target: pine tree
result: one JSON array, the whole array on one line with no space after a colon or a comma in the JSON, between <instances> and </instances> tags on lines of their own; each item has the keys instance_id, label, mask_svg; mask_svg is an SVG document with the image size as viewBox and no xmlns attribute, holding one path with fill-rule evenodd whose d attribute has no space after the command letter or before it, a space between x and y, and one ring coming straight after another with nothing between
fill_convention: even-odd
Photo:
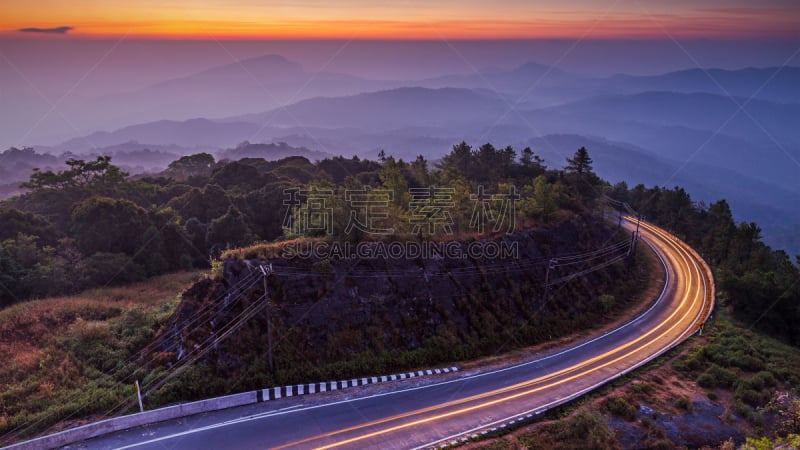
<instances>
[{"instance_id":1,"label":"pine tree","mask_svg":"<svg viewBox=\"0 0 800 450\"><path fill-rule=\"evenodd\" d=\"M592 172L592 165L593 161L589 155L585 147L582 147L577 150L572 158L567 158L567 165L565 168L566 172L581 174Z\"/></svg>"}]
</instances>

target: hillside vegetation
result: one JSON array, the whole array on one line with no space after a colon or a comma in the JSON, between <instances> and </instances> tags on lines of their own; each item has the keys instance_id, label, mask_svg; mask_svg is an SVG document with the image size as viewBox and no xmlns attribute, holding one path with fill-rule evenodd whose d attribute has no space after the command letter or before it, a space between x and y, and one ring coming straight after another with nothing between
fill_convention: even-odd
<instances>
[{"instance_id":1,"label":"hillside vegetation","mask_svg":"<svg viewBox=\"0 0 800 450\"><path fill-rule=\"evenodd\" d=\"M529 147L518 152L486 144L476 149L461 142L434 167L421 156L410 162L380 154L377 161L333 157L313 163L299 156L274 161L252 158L219 162L206 153L181 158L159 177L132 179L104 156L94 161L70 160L68 171L37 171L26 185L30 192L0 203L0 295L3 356L12 362L0 371L3 387L0 431L23 435L65 419L134 410L132 380L138 378L145 388L147 407L274 385L380 373L490 355L554 339L614 320L636 303L637 294L647 286L649 270L640 254L583 274L601 262L578 258L547 273L550 258L586 254L611 245L615 256L629 239L602 218L610 212L605 195L630 203L652 221L677 234L699 250L714 268L719 290L718 305L738 321L798 346L800 274L788 255L763 245L756 223L735 223L725 200L707 206L694 203L682 189L612 186L595 175L587 149L579 148L563 170L550 169ZM318 257L298 261L282 257L278 249L292 242L368 243L453 240L463 243L513 239L521 243L530 271L506 270L517 261L451 261L365 261ZM794 386L789 371L770 368L762 357L762 367L730 369L723 364L749 360L746 352L718 359L710 349L686 376L703 383L729 369L744 381L757 376L763 386L730 384L737 402L751 409L762 405L774 388ZM375 233L366 227L349 229L347 196L354 192L385 195L377 227L391 233ZM262 313L264 289L243 269L247 262L260 265L266 257L278 268L270 283L275 362L271 365L266 358L266 320ZM287 198L297 193L330 193L331 227L302 228L310 207L287 208ZM496 211L514 193L519 194L513 221L490 215L485 229L475 229L475 203ZM448 188L448 217L419 214L435 197L414 197L435 188ZM198 274L185 272L130 285L169 272L213 267L212 276L192 286L179 301L175 296ZM71 299L24 301L126 283L130 288L105 288ZM207 337L235 322L237 330L228 341L207 343ZM558 283L544 296L546 277L567 277L574 272L581 276ZM403 282L393 272L412 270L428 279ZM188 327L198 311L212 312L202 326ZM471 265L465 276L450 275L461 263ZM138 300L146 289L157 289L150 300ZM228 308L227 295L237 292L237 302ZM280 275L281 268L306 275Z\"/></svg>"},{"instance_id":2,"label":"hillside vegetation","mask_svg":"<svg viewBox=\"0 0 800 450\"><path fill-rule=\"evenodd\" d=\"M795 346L800 346L800 254L793 258L782 250L774 250L761 241L761 228L754 222L735 223L730 207L724 199L708 205L694 202L684 189L646 188L641 185L629 190L623 183L612 188L612 196L620 200L627 201L649 220L669 230L695 248L711 266L714 272L720 305L730 309L732 316L745 326L755 328Z\"/></svg>"},{"instance_id":3,"label":"hillside vegetation","mask_svg":"<svg viewBox=\"0 0 800 450\"><path fill-rule=\"evenodd\" d=\"M763 450L778 448L796 448L800 439L800 350L738 324L724 312L711 322L701 338L694 338L681 348L582 400L548 413L544 420L517 428L506 435L472 443L466 447L498 450L515 449L552 449L557 450L592 448L624 449L631 448L663 449L684 448Z\"/></svg>"},{"instance_id":4,"label":"hillside vegetation","mask_svg":"<svg viewBox=\"0 0 800 450\"><path fill-rule=\"evenodd\" d=\"M23 302L0 310L0 359L5 362L0 366L0 436L12 432L19 437L28 436L60 421L75 423L106 413L122 402L126 403L135 396L134 381L125 370L119 371L123 362L151 342L157 331L173 313L178 304L180 292L202 274L198 272L181 272L122 287L99 288L86 291L78 295Z\"/></svg>"}]
</instances>

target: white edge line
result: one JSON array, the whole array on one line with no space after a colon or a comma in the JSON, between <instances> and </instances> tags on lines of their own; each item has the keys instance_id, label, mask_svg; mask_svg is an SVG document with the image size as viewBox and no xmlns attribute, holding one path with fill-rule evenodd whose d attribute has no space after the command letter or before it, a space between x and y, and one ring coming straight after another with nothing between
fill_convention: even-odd
<instances>
[{"instance_id":1,"label":"white edge line","mask_svg":"<svg viewBox=\"0 0 800 450\"><path fill-rule=\"evenodd\" d=\"M695 334L697 330L685 337L686 332L692 328L690 327L676 338L667 346L645 359L627 369L578 392L530 410L510 416L446 437L431 442L414 448L416 450L427 448L461 436L470 434L504 422L525 416L538 415L553 407L562 405L634 371L644 365L666 353ZM691 325L695 326L706 307L707 287L704 270L701 271L698 264L692 264L699 274L703 285L703 306L695 317ZM688 255L693 257L698 255L693 255L682 246L679 241L676 245ZM652 248L664 265L663 258L656 252L651 243L646 240L644 241ZM505 426L500 425L490 430L492 432ZM700 259L705 264L705 260Z\"/></svg>"},{"instance_id":2,"label":"white edge line","mask_svg":"<svg viewBox=\"0 0 800 450\"><path fill-rule=\"evenodd\" d=\"M565 354L583 347L613 334L638 322L652 311L663 299L669 284L669 271L663 259L649 242L645 240L659 259L665 269L665 281L661 292L655 303L644 312L632 320L611 331L585 342L557 353L534 360L512 366L422 386L418 386L400 390L375 394L368 396L349 399L328 403L300 408L289 411L272 411L210 425L122 447L118 447L118 450L127 449L175 438L195 433L214 429L239 423L308 410L318 409L324 407L382 397L465 381L511 370L537 363ZM625 371L599 384L606 383L629 372ZM638 368L638 364L630 369ZM649 358L643 362L650 362ZM581 391L578 396L586 392ZM569 399L576 398L570 395ZM478 428L485 428L485 425Z\"/></svg>"}]
</instances>

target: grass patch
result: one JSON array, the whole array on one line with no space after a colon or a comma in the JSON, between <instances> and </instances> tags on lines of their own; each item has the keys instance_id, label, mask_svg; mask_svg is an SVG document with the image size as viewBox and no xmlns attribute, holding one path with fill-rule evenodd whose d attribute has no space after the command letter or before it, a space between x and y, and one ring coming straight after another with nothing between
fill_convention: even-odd
<instances>
[{"instance_id":1,"label":"grass patch","mask_svg":"<svg viewBox=\"0 0 800 450\"><path fill-rule=\"evenodd\" d=\"M762 426L764 422L759 410L766 405L778 388L797 389L800 385L800 353L797 349L737 324L726 317L725 312L720 311L721 319L716 320L709 332L706 344L694 346L680 359L673 364L673 368L687 378L694 379L697 385L708 390L717 388L733 392L734 402L729 409L755 426ZM713 400L718 396L710 391L707 396Z\"/></svg>"},{"instance_id":2,"label":"grass patch","mask_svg":"<svg viewBox=\"0 0 800 450\"><path fill-rule=\"evenodd\" d=\"M592 448L601 449L615 449L619 447L612 430L603 416L597 413L581 412L564 420L539 426L534 432L521 434L516 437L510 448L516 448L558 450L587 449Z\"/></svg>"},{"instance_id":3,"label":"grass patch","mask_svg":"<svg viewBox=\"0 0 800 450\"><path fill-rule=\"evenodd\" d=\"M122 362L150 342L159 328L171 315L178 303L180 293L200 276L201 272L182 272L163 276L123 287L93 289L75 296L28 301L0 310L0 331L3 337L0 347L0 387L0 444L5 444L37 434L58 422L105 412L123 401L134 398L132 381L125 380L126 370L117 370Z\"/></svg>"}]
</instances>

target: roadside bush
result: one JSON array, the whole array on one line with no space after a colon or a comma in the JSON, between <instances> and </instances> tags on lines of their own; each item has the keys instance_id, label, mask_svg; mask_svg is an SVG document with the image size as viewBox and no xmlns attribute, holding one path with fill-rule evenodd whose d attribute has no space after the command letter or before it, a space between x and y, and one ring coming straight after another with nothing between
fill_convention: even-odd
<instances>
[{"instance_id":1,"label":"roadside bush","mask_svg":"<svg viewBox=\"0 0 800 450\"><path fill-rule=\"evenodd\" d=\"M735 397L750 406L755 407L763 406L769 401L771 396L768 391L762 391L749 387L747 382L743 382L736 388Z\"/></svg>"},{"instance_id":2,"label":"roadside bush","mask_svg":"<svg viewBox=\"0 0 800 450\"><path fill-rule=\"evenodd\" d=\"M713 376L707 373L703 373L696 379L696 383L701 387L707 388L711 388L716 387L716 381Z\"/></svg>"},{"instance_id":3,"label":"roadside bush","mask_svg":"<svg viewBox=\"0 0 800 450\"><path fill-rule=\"evenodd\" d=\"M740 368L749 372L756 372L764 369L765 367L764 362L760 359L750 355L743 354L739 354L734 358L732 360L732 366Z\"/></svg>"},{"instance_id":4,"label":"roadside bush","mask_svg":"<svg viewBox=\"0 0 800 450\"><path fill-rule=\"evenodd\" d=\"M691 401L686 397L682 396L681 397L677 397L674 401L674 403L676 407L685 411L690 412L694 409L693 408Z\"/></svg>"},{"instance_id":5,"label":"roadside bush","mask_svg":"<svg viewBox=\"0 0 800 450\"><path fill-rule=\"evenodd\" d=\"M642 382L638 383L632 385L630 389L632 393L637 394L642 394L644 395L652 393L655 390L652 384L646 382Z\"/></svg>"},{"instance_id":6,"label":"roadside bush","mask_svg":"<svg viewBox=\"0 0 800 450\"><path fill-rule=\"evenodd\" d=\"M742 418L746 420L750 423L757 426L763 426L764 422L763 417L757 412L750 407L739 400L735 400L732 408L735 414Z\"/></svg>"},{"instance_id":7,"label":"roadside bush","mask_svg":"<svg viewBox=\"0 0 800 450\"><path fill-rule=\"evenodd\" d=\"M771 388L777 385L777 381L774 375L769 371L761 371L752 376L751 380L760 382L763 387Z\"/></svg>"},{"instance_id":8,"label":"roadside bush","mask_svg":"<svg viewBox=\"0 0 800 450\"><path fill-rule=\"evenodd\" d=\"M719 366L713 363L712 366L708 369L696 379L697 384L702 387L706 388L721 387L730 389L735 385L738 380L737 375L732 371Z\"/></svg>"},{"instance_id":9,"label":"roadside bush","mask_svg":"<svg viewBox=\"0 0 800 450\"><path fill-rule=\"evenodd\" d=\"M611 396L603 400L602 407L611 414L618 416L628 421L632 421L636 419L637 411L636 407L632 405L624 398L615 396Z\"/></svg>"},{"instance_id":10,"label":"roadside bush","mask_svg":"<svg viewBox=\"0 0 800 450\"><path fill-rule=\"evenodd\" d=\"M702 369L705 364L704 358L704 352L703 348L697 346L692 348L687 356L683 358L682 362L683 366L682 370L689 371L697 371Z\"/></svg>"},{"instance_id":11,"label":"roadside bush","mask_svg":"<svg viewBox=\"0 0 800 450\"><path fill-rule=\"evenodd\" d=\"M681 360L680 359L676 359L672 364L672 368L677 371L680 372L689 372L688 368L685 363Z\"/></svg>"}]
</instances>

